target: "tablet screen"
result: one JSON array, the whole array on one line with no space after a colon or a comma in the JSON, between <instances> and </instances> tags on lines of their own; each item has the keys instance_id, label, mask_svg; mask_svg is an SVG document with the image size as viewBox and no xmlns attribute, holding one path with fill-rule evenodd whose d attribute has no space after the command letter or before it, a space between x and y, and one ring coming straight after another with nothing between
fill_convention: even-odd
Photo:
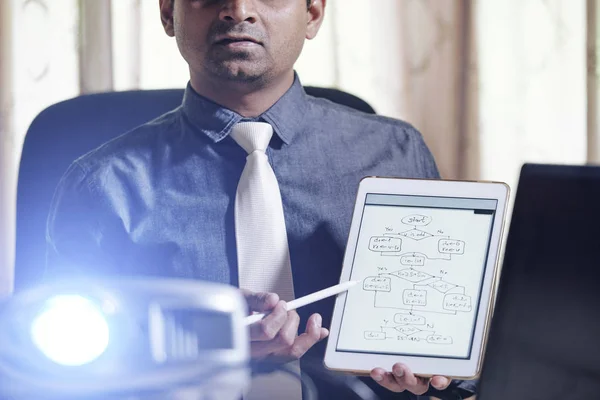
<instances>
[{"instance_id":1,"label":"tablet screen","mask_svg":"<svg viewBox=\"0 0 600 400\"><path fill-rule=\"evenodd\" d=\"M336 349L341 352L366 353L460 359L470 359L477 314L495 215L498 204L497 199L486 199L396 195L368 193L363 209L358 238L353 256L350 280L361 280L361 286L347 292Z\"/></svg>"}]
</instances>

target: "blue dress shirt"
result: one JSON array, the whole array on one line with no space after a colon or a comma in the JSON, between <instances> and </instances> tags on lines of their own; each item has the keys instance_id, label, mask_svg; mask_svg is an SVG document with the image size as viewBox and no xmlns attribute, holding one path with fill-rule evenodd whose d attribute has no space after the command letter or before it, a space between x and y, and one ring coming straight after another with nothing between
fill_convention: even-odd
<instances>
[{"instance_id":1,"label":"blue dress shirt","mask_svg":"<svg viewBox=\"0 0 600 400\"><path fill-rule=\"evenodd\" d=\"M199 95L188 85L180 107L107 143L75 161L64 175L56 191L48 221L48 259L46 274L52 277L77 274L94 275L142 275L199 279L237 285L237 266L234 227L234 202L237 184L245 164L246 153L229 135L233 126L245 118ZM294 84L271 108L254 120L267 122L273 126L274 134L267 152L281 191L296 293L298 297L338 283L357 187L362 177L375 175L402 177L439 178L436 165L420 133L407 123L398 120L362 113L324 99L308 96L296 76ZM329 327L334 299L328 299L299 309L304 322L311 313L318 312L323 316L323 326ZM469 382L455 382L447 392L449 398L458 398L472 389ZM324 347L321 342L309 354L322 357ZM381 398L403 398L383 390Z\"/></svg>"}]
</instances>

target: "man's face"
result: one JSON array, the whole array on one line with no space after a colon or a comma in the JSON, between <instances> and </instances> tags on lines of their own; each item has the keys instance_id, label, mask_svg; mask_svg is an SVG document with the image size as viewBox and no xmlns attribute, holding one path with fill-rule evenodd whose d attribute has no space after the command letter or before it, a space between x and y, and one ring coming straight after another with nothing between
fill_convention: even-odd
<instances>
[{"instance_id":1,"label":"man's face","mask_svg":"<svg viewBox=\"0 0 600 400\"><path fill-rule=\"evenodd\" d=\"M172 0L161 0L163 23L168 34L175 36L181 53L190 66L191 72L203 76L245 82L268 81L291 71L302 49L305 39L314 37L320 25L322 17L322 11L315 20L315 14L308 11L306 0L175 0L171 15L165 12L165 7L170 7ZM318 6L323 6L319 0Z\"/></svg>"}]
</instances>

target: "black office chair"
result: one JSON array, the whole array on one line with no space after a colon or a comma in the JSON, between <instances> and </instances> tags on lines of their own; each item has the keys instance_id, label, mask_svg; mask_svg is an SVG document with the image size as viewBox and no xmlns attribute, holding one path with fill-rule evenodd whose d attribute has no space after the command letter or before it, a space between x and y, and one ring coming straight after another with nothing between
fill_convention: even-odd
<instances>
[{"instance_id":1,"label":"black office chair","mask_svg":"<svg viewBox=\"0 0 600 400\"><path fill-rule=\"evenodd\" d=\"M179 106L183 96L183 89L99 93L81 96L52 105L40 113L34 120L29 128L25 138L20 165L17 195L15 281L15 290L19 290L39 281L45 262L45 227L51 201L55 189L62 175L74 160L120 134L125 132ZM375 113L372 107L360 98L337 89L305 87L306 93L318 97L323 97L335 102L369 113Z\"/></svg>"}]
</instances>

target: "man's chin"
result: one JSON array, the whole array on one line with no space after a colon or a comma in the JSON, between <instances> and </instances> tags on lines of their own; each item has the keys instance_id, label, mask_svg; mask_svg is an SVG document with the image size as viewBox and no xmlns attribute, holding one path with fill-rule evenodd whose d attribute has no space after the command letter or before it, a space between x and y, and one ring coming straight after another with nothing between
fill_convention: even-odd
<instances>
[{"instance_id":1,"label":"man's chin","mask_svg":"<svg viewBox=\"0 0 600 400\"><path fill-rule=\"evenodd\" d=\"M214 69L215 74L221 79L234 82L247 83L251 83L259 81L265 78L267 70L263 67L257 66L255 62L230 62L221 64Z\"/></svg>"}]
</instances>

